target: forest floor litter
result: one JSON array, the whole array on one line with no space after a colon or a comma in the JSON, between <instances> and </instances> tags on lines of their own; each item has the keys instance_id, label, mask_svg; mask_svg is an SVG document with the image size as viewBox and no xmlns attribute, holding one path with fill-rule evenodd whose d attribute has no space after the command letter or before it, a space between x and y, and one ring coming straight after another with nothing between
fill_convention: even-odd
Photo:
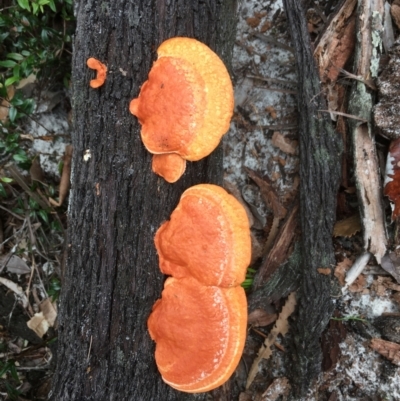
<instances>
[{"instance_id":1,"label":"forest floor litter","mask_svg":"<svg viewBox=\"0 0 400 401\"><path fill-rule=\"evenodd\" d=\"M70 130L68 93L49 93L41 108L25 125L26 145L30 155L39 157L28 177L16 168L6 170L17 185L6 185L8 196L0 209L0 316L4 316L0 328L0 356L2 376L11 382L22 399L46 400L51 383L54 345L57 334L57 298L65 260L64 243L67 201L49 214L43 214L41 204L49 207L48 198L58 198L57 182L60 178L60 162L64 159L64 166L71 161L63 155L70 140ZM224 185L246 208L252 223L253 268L257 268L272 245L270 236L276 236L284 221L283 216L289 214L296 198L299 184L299 159L297 131L297 87L295 59L286 24L284 9L281 0L243 0L240 4L238 25L232 65L235 84L235 112L230 129L224 140ZM350 154L351 149L347 147L343 169L345 173L338 196L337 217L345 224L337 226L333 244L337 261L334 273L339 285L335 300L336 310L321 340L323 352L322 371L305 400L347 401L368 400L400 400L400 283L371 256L361 274L350 284L346 286L346 275L358 257L364 253L363 239ZM286 376L285 343L290 337L290 308L295 306L293 295L251 315L245 351L234 378L242 390L238 401L285 400L290 394L290 384ZM328 2L313 2L307 13L310 35L314 41L329 17L322 12ZM391 252L395 254L399 245L393 239L396 228L391 224L389 200L385 198L384 209L391 242ZM387 138L377 137L376 143L380 166L384 166L389 144ZM23 217L11 211L27 205L32 198L31 214ZM267 358L260 358L254 368L253 363L263 346L271 347ZM271 188L278 200L279 205L265 195L266 188ZM29 178L35 189L23 183ZM2 386L0 397L8 397ZM342 82L351 79L343 72ZM391 264L399 271L397 259ZM393 25L393 30L397 36L399 27ZM68 190L66 186L61 192L66 196ZM273 342L269 335L274 330ZM331 274L322 270L320 274Z\"/></svg>"}]
</instances>

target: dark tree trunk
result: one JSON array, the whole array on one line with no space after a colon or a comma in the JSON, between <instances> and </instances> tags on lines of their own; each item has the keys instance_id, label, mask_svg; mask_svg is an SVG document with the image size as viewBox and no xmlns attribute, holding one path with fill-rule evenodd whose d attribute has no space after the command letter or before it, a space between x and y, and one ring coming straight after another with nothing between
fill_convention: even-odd
<instances>
[{"instance_id":1,"label":"dark tree trunk","mask_svg":"<svg viewBox=\"0 0 400 401\"><path fill-rule=\"evenodd\" d=\"M288 19L288 25L294 46L297 63L298 85L299 133L300 159L300 216L302 235L301 247L302 255L302 268L298 298L297 313L291 325L291 331L293 338L291 373L291 381L294 387L296 397L304 396L312 381L321 371L322 355L320 341L321 334L328 323L334 308L332 295L335 290L333 275L324 275L318 272L318 268L334 268L335 262L332 241L332 233L335 220L337 191L340 177L341 140L334 130L328 114L323 112L327 107L321 89L319 77L314 62L304 11L299 0L283 0Z\"/></svg>"},{"instance_id":2,"label":"dark tree trunk","mask_svg":"<svg viewBox=\"0 0 400 401\"><path fill-rule=\"evenodd\" d=\"M151 156L141 144L138 120L128 112L129 101L138 95L141 84L146 80L160 42L174 36L191 36L207 44L229 64L235 34L236 12L236 0L203 1L171 0L138 1L134 0L75 0L77 26L73 59L72 94L74 115L72 187L70 196L68 258L63 284L60 309L58 359L51 397L53 401L114 400L155 401L205 399L204 395L193 395L177 392L163 383L154 362L154 344L148 335L146 323L153 304L160 297L164 278L159 269L153 238L157 229L170 215L183 191L190 186L203 182L222 183L222 152L221 147L205 160L189 164L185 175L174 185L169 184L151 172ZM88 57L94 57L108 65L108 75L105 85L98 89L91 89L88 82L95 74L85 66Z\"/></svg>"}]
</instances>

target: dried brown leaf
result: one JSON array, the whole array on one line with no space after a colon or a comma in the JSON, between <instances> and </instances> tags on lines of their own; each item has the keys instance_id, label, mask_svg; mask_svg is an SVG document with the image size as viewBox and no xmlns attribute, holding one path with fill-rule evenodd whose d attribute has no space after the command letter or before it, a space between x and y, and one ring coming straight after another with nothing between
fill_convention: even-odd
<instances>
[{"instance_id":1,"label":"dried brown leaf","mask_svg":"<svg viewBox=\"0 0 400 401\"><path fill-rule=\"evenodd\" d=\"M382 268L385 270L394 277L396 281L400 284L400 257L395 254L397 253L393 252L388 252L382 257L381 264Z\"/></svg>"},{"instance_id":2,"label":"dried brown leaf","mask_svg":"<svg viewBox=\"0 0 400 401\"><path fill-rule=\"evenodd\" d=\"M342 262L339 262L335 268L334 274L335 276L338 280L341 286L345 286L345 276L347 271L349 270L353 263L349 258L345 258Z\"/></svg>"},{"instance_id":3,"label":"dried brown leaf","mask_svg":"<svg viewBox=\"0 0 400 401\"><path fill-rule=\"evenodd\" d=\"M248 317L248 324L249 324L255 327L261 327L266 326L274 322L277 318L277 314L273 314L269 313L262 309L256 309L250 313Z\"/></svg>"},{"instance_id":4,"label":"dried brown leaf","mask_svg":"<svg viewBox=\"0 0 400 401\"><path fill-rule=\"evenodd\" d=\"M50 298L47 298L40 303L39 307L45 318L50 326L53 327L55 323L57 316L57 312L56 305L51 302Z\"/></svg>"},{"instance_id":5,"label":"dried brown leaf","mask_svg":"<svg viewBox=\"0 0 400 401\"><path fill-rule=\"evenodd\" d=\"M288 154L293 155L297 154L298 148L298 142L296 141L292 141L284 137L280 132L276 131L275 131L272 137L272 144L276 147L277 147L283 152Z\"/></svg>"},{"instance_id":6,"label":"dried brown leaf","mask_svg":"<svg viewBox=\"0 0 400 401\"><path fill-rule=\"evenodd\" d=\"M46 334L50 326L49 323L44 316L43 312L39 312L41 313L35 313L35 315L27 322L27 326L32 330L41 338Z\"/></svg>"},{"instance_id":7,"label":"dried brown leaf","mask_svg":"<svg viewBox=\"0 0 400 401\"><path fill-rule=\"evenodd\" d=\"M358 214L349 217L345 219L339 221L335 223L333 231L333 236L336 237L341 236L346 237L350 237L354 235L359 231L360 231L362 227L360 218Z\"/></svg>"},{"instance_id":8,"label":"dried brown leaf","mask_svg":"<svg viewBox=\"0 0 400 401\"><path fill-rule=\"evenodd\" d=\"M43 171L40 164L40 159L39 157L35 157L32 162L29 172L32 180L37 181L43 182L44 180L44 176Z\"/></svg>"},{"instance_id":9,"label":"dried brown leaf","mask_svg":"<svg viewBox=\"0 0 400 401\"><path fill-rule=\"evenodd\" d=\"M261 20L259 17L250 17L246 19L247 24L253 28L257 27L260 24Z\"/></svg>"},{"instance_id":10,"label":"dried brown leaf","mask_svg":"<svg viewBox=\"0 0 400 401\"><path fill-rule=\"evenodd\" d=\"M275 378L271 384L267 389L262 395L262 400L265 401L273 401L277 400L280 396L288 396L290 389L290 385L288 379L285 377L278 377L280 378Z\"/></svg>"},{"instance_id":11,"label":"dried brown leaf","mask_svg":"<svg viewBox=\"0 0 400 401\"><path fill-rule=\"evenodd\" d=\"M391 14L394 21L398 29L399 28L400 30L400 5L394 4L391 7Z\"/></svg>"},{"instance_id":12,"label":"dried brown leaf","mask_svg":"<svg viewBox=\"0 0 400 401\"><path fill-rule=\"evenodd\" d=\"M0 258L0 263L3 267L5 265L6 270L11 273L20 274L27 274L31 272L30 268L23 259L16 255L5 255Z\"/></svg>"},{"instance_id":13,"label":"dried brown leaf","mask_svg":"<svg viewBox=\"0 0 400 401\"><path fill-rule=\"evenodd\" d=\"M17 297L21 302L25 309L28 305L28 300L26 296L21 287L12 281L8 279L1 277L0 278L0 283L7 287L8 288L15 293Z\"/></svg>"}]
</instances>

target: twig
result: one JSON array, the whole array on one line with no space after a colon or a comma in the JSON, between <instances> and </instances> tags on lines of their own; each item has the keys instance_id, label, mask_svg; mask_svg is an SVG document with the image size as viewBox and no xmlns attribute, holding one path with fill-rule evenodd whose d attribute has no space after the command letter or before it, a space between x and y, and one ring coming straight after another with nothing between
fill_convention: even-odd
<instances>
[{"instance_id":1,"label":"twig","mask_svg":"<svg viewBox=\"0 0 400 401\"><path fill-rule=\"evenodd\" d=\"M14 217L22 221L25 221L25 218L18 215L13 212L5 207L1 205L0 204L0 209L2 209L10 214Z\"/></svg>"},{"instance_id":2,"label":"twig","mask_svg":"<svg viewBox=\"0 0 400 401\"><path fill-rule=\"evenodd\" d=\"M254 36L266 43L276 45L276 46L291 52L292 53L294 53L294 49L292 47L278 41L272 37L259 33L254 33L253 36Z\"/></svg>"},{"instance_id":3,"label":"twig","mask_svg":"<svg viewBox=\"0 0 400 401\"><path fill-rule=\"evenodd\" d=\"M324 110L320 109L319 112L323 112L338 115L343 116L348 118L366 123L368 122L368 121L360 117L353 115L337 111L329 110Z\"/></svg>"},{"instance_id":4,"label":"twig","mask_svg":"<svg viewBox=\"0 0 400 401\"><path fill-rule=\"evenodd\" d=\"M292 81L284 80L273 78L265 77L254 75L245 75L249 78L260 80L262 81L276 83L285 85L296 86L297 84L296 82Z\"/></svg>"}]
</instances>

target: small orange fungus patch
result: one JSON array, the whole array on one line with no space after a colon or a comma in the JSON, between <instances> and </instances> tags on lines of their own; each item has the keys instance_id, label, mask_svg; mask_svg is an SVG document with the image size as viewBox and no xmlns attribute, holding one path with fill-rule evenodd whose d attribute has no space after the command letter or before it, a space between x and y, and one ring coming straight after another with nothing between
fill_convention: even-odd
<instances>
[{"instance_id":1,"label":"small orange fungus patch","mask_svg":"<svg viewBox=\"0 0 400 401\"><path fill-rule=\"evenodd\" d=\"M194 393L212 390L227 381L237 367L243 350L246 336L247 314L247 304L244 290L240 285L245 277L245 273L251 257L250 231L246 213L240 203L223 189L214 185L202 184L190 188L184 192L178 205L172 214L170 221L164 223L156 233L155 242L160 261L160 267L163 272L173 276L166 280L161 299L156 302L148 321L148 326L151 338L156 342L156 363L164 381L177 390Z\"/></svg>"},{"instance_id":2,"label":"small orange fungus patch","mask_svg":"<svg viewBox=\"0 0 400 401\"><path fill-rule=\"evenodd\" d=\"M186 168L186 160L181 157L177 154L173 153L169 153L165 154L153 155L152 164L152 168L153 172L159 175L164 178L167 182L172 183L176 182L183 174Z\"/></svg>"},{"instance_id":3,"label":"small orange fungus patch","mask_svg":"<svg viewBox=\"0 0 400 401\"><path fill-rule=\"evenodd\" d=\"M87 61L87 66L91 69L93 69L97 71L96 79L91 80L89 85L93 88L97 88L103 85L106 79L107 69L107 67L102 63L98 60L94 58L89 58Z\"/></svg>"},{"instance_id":4,"label":"small orange fungus patch","mask_svg":"<svg viewBox=\"0 0 400 401\"><path fill-rule=\"evenodd\" d=\"M210 154L218 145L222 137L228 130L233 111L234 101L232 85L228 71L221 60L212 50L202 43L190 38L176 37L163 42L158 49L158 59L153 65L147 81L143 84L138 98L132 100L130 104L130 112L138 117L139 121L142 125L141 136L144 144L148 151L154 154L176 153L186 160L197 161Z\"/></svg>"}]
</instances>

